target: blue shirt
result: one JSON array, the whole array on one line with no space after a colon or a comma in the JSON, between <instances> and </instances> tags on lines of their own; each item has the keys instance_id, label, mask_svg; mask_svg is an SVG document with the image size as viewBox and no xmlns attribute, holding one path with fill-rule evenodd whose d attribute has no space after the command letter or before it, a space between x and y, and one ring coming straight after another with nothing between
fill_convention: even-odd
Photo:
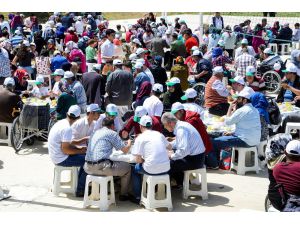
<instances>
[{"instance_id":1,"label":"blue shirt","mask_svg":"<svg viewBox=\"0 0 300 225\"><path fill-rule=\"evenodd\" d=\"M11 44L13 48L14 48L23 41L23 37L18 35L15 36L11 38Z\"/></svg>"},{"instance_id":2,"label":"blue shirt","mask_svg":"<svg viewBox=\"0 0 300 225\"><path fill-rule=\"evenodd\" d=\"M56 69L61 69L63 64L68 62L68 61L64 56L59 55L55 56L53 59L52 57L51 64L50 68L53 73Z\"/></svg>"},{"instance_id":3,"label":"blue shirt","mask_svg":"<svg viewBox=\"0 0 300 225\"><path fill-rule=\"evenodd\" d=\"M293 94L291 90L285 90L284 97L284 102L289 102L293 101L294 97L293 99ZM288 82L288 84L289 86L293 87L293 82Z\"/></svg>"},{"instance_id":4,"label":"blue shirt","mask_svg":"<svg viewBox=\"0 0 300 225\"><path fill-rule=\"evenodd\" d=\"M70 91L71 90L72 90L75 97L78 105L81 106L85 105L87 101L86 93L85 92L84 88L80 82L79 81L75 81L73 84L68 87Z\"/></svg>"},{"instance_id":5,"label":"blue shirt","mask_svg":"<svg viewBox=\"0 0 300 225\"><path fill-rule=\"evenodd\" d=\"M225 123L228 125L236 125L236 129L234 135L241 139L241 140L245 142L250 146L254 146L259 144L260 143L261 133L261 126L260 117L259 113L257 109L253 107L251 103L248 103L235 111L230 117L225 119Z\"/></svg>"},{"instance_id":6,"label":"blue shirt","mask_svg":"<svg viewBox=\"0 0 300 225\"><path fill-rule=\"evenodd\" d=\"M119 150L126 146L125 145L123 141L121 139L118 133L106 127L103 127L103 128L96 131L92 136L89 143L85 159L88 161L96 162L102 159L109 159L109 157L112 153L114 147L117 150Z\"/></svg>"},{"instance_id":7,"label":"blue shirt","mask_svg":"<svg viewBox=\"0 0 300 225\"><path fill-rule=\"evenodd\" d=\"M137 94L142 83L146 81L150 82L150 78L149 77L145 72L140 72L142 73L139 73L136 77L134 81L136 90L136 92Z\"/></svg>"}]
</instances>

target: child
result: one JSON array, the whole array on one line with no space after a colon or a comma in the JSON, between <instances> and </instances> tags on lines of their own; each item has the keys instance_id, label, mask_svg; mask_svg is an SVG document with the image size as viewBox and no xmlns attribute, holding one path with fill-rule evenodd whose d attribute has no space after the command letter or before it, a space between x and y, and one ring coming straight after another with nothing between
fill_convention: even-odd
<instances>
[{"instance_id":1,"label":"child","mask_svg":"<svg viewBox=\"0 0 300 225\"><path fill-rule=\"evenodd\" d=\"M49 97L49 92L47 87L44 87L44 77L42 75L38 75L40 76L37 76L35 84L36 84L36 87L34 87L30 94L32 97L36 97L42 99L46 99L44 98Z\"/></svg>"}]
</instances>

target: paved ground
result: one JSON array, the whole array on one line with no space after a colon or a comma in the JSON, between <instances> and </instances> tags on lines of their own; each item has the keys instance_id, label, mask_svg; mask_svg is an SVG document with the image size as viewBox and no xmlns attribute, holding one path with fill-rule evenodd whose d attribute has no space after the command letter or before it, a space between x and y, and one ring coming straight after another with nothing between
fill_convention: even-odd
<instances>
[{"instance_id":1,"label":"paved ground","mask_svg":"<svg viewBox=\"0 0 300 225\"><path fill-rule=\"evenodd\" d=\"M58 197L54 196L51 191L53 175L53 166L47 153L47 143L38 142L34 145L32 150L26 149L22 150L19 154L15 154L13 149L4 145L0 145L0 186L4 189L10 190L11 199L0 201L0 211L48 211L52 212L71 211L93 211L97 213L98 209L82 209L83 202L81 198L75 198L74 196L62 194ZM174 211L179 212L183 211L187 212L200 211L242 211L247 210L264 211L264 200L266 193L268 182L266 171L262 171L259 175L252 173L242 176L237 175L231 172L221 171L208 171L208 185L209 199L204 201L199 198L186 200L182 200L181 195L181 191L172 191L172 195ZM129 202L117 202L117 206L111 206L110 211L122 212L133 211L147 211L143 208L135 205Z\"/></svg>"}]
</instances>

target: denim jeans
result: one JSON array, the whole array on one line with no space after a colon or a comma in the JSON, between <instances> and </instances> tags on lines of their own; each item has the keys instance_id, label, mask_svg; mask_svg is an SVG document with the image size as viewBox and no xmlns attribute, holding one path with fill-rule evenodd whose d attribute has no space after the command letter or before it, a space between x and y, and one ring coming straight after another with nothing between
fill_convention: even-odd
<instances>
[{"instance_id":1,"label":"denim jeans","mask_svg":"<svg viewBox=\"0 0 300 225\"><path fill-rule=\"evenodd\" d=\"M69 155L67 159L57 165L65 167L70 167L74 166L76 167L80 167L79 173L78 176L78 183L76 193L80 193L84 192L86 179L87 174L86 173L83 168L83 166L85 162L85 154L82 154L78 155Z\"/></svg>"},{"instance_id":2,"label":"denim jeans","mask_svg":"<svg viewBox=\"0 0 300 225\"><path fill-rule=\"evenodd\" d=\"M225 148L234 147L251 147L239 138L235 136L220 136L220 137L212 139L213 149L207 156L206 159L206 165L209 167L217 167L219 166L220 154L220 150Z\"/></svg>"},{"instance_id":3,"label":"denim jeans","mask_svg":"<svg viewBox=\"0 0 300 225\"><path fill-rule=\"evenodd\" d=\"M133 170L132 171L133 187L133 191L135 198L140 199L141 195L142 185L142 175L144 174L153 176L158 175L163 175L168 173L168 171L163 173L157 174L151 174L146 172L143 168L142 164L136 164Z\"/></svg>"}]
</instances>

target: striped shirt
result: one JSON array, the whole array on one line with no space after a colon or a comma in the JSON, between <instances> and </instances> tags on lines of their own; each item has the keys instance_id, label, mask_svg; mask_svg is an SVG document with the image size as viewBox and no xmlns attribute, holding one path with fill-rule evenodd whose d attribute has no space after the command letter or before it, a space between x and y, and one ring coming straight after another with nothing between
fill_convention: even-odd
<instances>
[{"instance_id":1,"label":"striped shirt","mask_svg":"<svg viewBox=\"0 0 300 225\"><path fill-rule=\"evenodd\" d=\"M109 156L112 154L113 148L119 150L126 146L125 145L118 134L118 133L106 127L103 127L103 128L96 131L92 136L89 143L85 159L88 161L96 162L102 159L109 159Z\"/></svg>"},{"instance_id":2,"label":"striped shirt","mask_svg":"<svg viewBox=\"0 0 300 225\"><path fill-rule=\"evenodd\" d=\"M15 36L11 38L11 44L13 48L14 48L23 41L23 37L18 35Z\"/></svg>"},{"instance_id":3,"label":"striped shirt","mask_svg":"<svg viewBox=\"0 0 300 225\"><path fill-rule=\"evenodd\" d=\"M0 54L0 77L9 77L11 74L10 65L10 61L6 56L3 50L4 49L1 49Z\"/></svg>"},{"instance_id":4,"label":"striped shirt","mask_svg":"<svg viewBox=\"0 0 300 225\"><path fill-rule=\"evenodd\" d=\"M170 155L172 160L182 159L187 156L190 155L197 155L202 153L206 150L204 146L203 141L198 131L190 124L186 122L181 121L177 121L174 131L174 133L176 137L175 141L172 142L172 146L175 150L176 149L174 154Z\"/></svg>"}]
</instances>

